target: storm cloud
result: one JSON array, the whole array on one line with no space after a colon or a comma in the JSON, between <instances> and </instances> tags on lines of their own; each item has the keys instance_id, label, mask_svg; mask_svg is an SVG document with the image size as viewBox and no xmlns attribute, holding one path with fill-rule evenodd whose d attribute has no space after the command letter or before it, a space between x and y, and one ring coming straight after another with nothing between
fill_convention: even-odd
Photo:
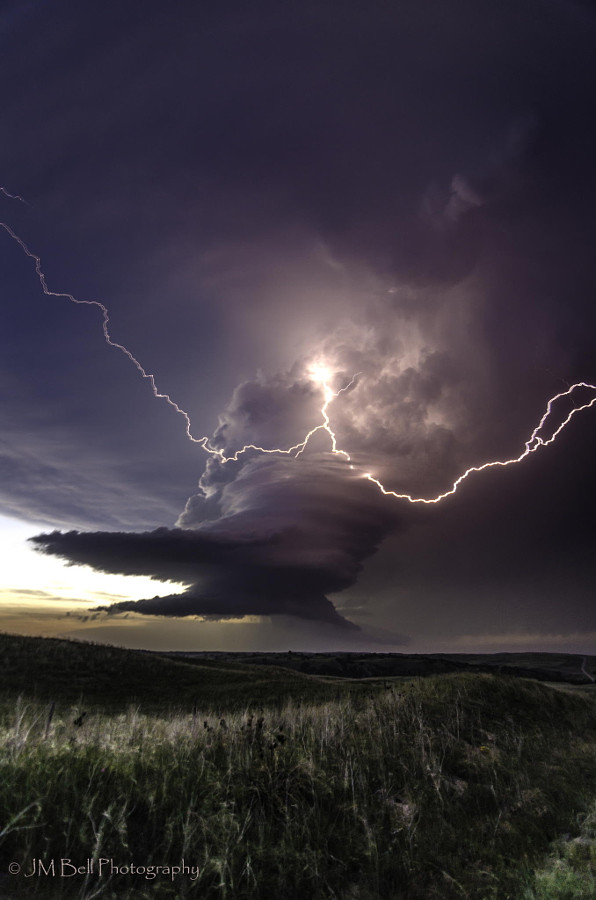
<instances>
[{"instance_id":1,"label":"storm cloud","mask_svg":"<svg viewBox=\"0 0 596 900\"><path fill-rule=\"evenodd\" d=\"M337 613L325 594L342 590L354 583L365 559L376 551L380 541L400 523L394 510L385 506L375 489L336 458L295 459L255 459L244 465L240 474L219 489L219 517L211 521L197 522L200 504L195 497L181 518L184 528L162 528L142 534L104 532L84 533L74 531L38 535L31 540L45 552L104 572L149 575L157 579L189 582L189 588L184 594L113 604L111 611L130 610L155 615L230 617L252 615L290 615L329 622L345 628L354 626Z\"/></svg>"},{"instance_id":2,"label":"storm cloud","mask_svg":"<svg viewBox=\"0 0 596 900\"><path fill-rule=\"evenodd\" d=\"M116 604L109 608L163 616L233 617L280 614L350 626L333 604L352 606L363 573L387 595L409 584L414 598L432 583L429 611L447 616L460 587L473 608L505 568L512 583L564 547L585 547L594 524L574 496L591 480L588 449L572 452L577 466L559 470L550 506L547 469L533 459L521 480L503 474L501 498L467 486L449 506L424 511L385 497L362 475L371 473L390 489L428 498L446 490L468 466L518 455L551 396L575 381L594 380L594 172L595 26L590 10L574 2L365 2L231 3L223 8L183 3L178 14L151 0L142 9L94 3L33 4L37 27L32 30L13 6L18 38L6 47L3 109L7 140L0 150L0 167L15 191L34 198L39 214L13 202L15 223L49 263L52 285L107 301L114 338L129 347L191 418L193 435L210 435L211 457L184 437L184 421L154 396L126 359L106 347L92 311L38 300L38 285L11 255L6 295L20 298L4 321L0 367L10 389L1 409L4 509L70 530L33 537L40 551L107 572L141 574L188 584L184 594ZM325 389L338 393L326 409L341 454L333 454L330 434L320 427L298 458L250 450L223 464L246 444L287 450L324 422ZM585 551L568 568L586 583L594 569ZM508 492L524 502L522 518Z\"/></svg>"}]
</instances>

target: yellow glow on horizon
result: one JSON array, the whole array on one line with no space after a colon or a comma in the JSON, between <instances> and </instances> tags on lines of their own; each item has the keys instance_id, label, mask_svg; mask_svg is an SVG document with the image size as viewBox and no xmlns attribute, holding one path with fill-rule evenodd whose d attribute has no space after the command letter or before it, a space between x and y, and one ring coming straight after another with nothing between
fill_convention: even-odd
<instances>
[{"instance_id":1,"label":"yellow glow on horizon","mask_svg":"<svg viewBox=\"0 0 596 900\"><path fill-rule=\"evenodd\" d=\"M157 581L144 576L129 576L99 573L87 566L69 565L55 557L46 556L34 550L27 540L30 536L48 529L41 525L0 516L0 628L3 615L17 604L25 610L29 601L53 611L69 608L80 613L84 608L101 604L106 605L113 601L133 600L179 592L185 588L183 584Z\"/></svg>"}]
</instances>

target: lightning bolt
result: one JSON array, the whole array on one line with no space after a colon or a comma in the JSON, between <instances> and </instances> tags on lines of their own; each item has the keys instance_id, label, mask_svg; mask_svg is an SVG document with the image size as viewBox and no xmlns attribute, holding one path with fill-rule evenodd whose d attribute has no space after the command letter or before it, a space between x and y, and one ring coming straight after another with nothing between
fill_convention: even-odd
<instances>
[{"instance_id":1,"label":"lightning bolt","mask_svg":"<svg viewBox=\"0 0 596 900\"><path fill-rule=\"evenodd\" d=\"M525 445L524 451L518 456L507 460L491 461L478 466L471 466L455 480L450 489L432 498L414 497L408 493L403 494L386 489L379 479L375 478L371 473L365 473L363 477L375 484L384 495L406 500L411 503L434 504L438 503L447 497L455 494L460 484L472 474L496 467L505 467L522 462L526 458L539 449L554 443L557 437L569 423L575 414L591 407L596 403L596 393L590 401L580 406L574 407L548 440L541 437L539 433L545 425L552 411L553 404L562 397L570 396L576 388L587 388L596 392L596 386L585 382L579 382L569 387L566 391L558 393L549 399L544 414Z\"/></svg>"},{"instance_id":2,"label":"lightning bolt","mask_svg":"<svg viewBox=\"0 0 596 900\"><path fill-rule=\"evenodd\" d=\"M323 386L324 394L324 403L320 411L324 422L310 430L302 441L286 449L276 448L269 449L253 444L247 444L230 456L226 456L223 450L210 446L209 436L195 437L192 433L190 415L168 395L158 389L154 375L147 372L140 362L127 347L112 339L109 329L110 318L108 309L105 304L97 300L78 299L70 293L53 291L48 287L45 274L42 269L41 258L31 250L25 242L7 223L0 221L0 226L21 249L26 256L33 261L36 274L44 295L55 298L63 298L77 305L96 307L101 311L103 336L107 344L123 353L133 364L144 379L149 381L153 395L157 399L163 400L173 408L185 421L185 432L190 441L199 445L209 454L220 459L222 463L238 461L241 456L250 450L265 454L298 455L303 452L313 435L322 430L326 431L331 439L333 452L341 455L349 460L349 456L345 451L337 449L336 437L331 428L327 409L332 400L353 385L358 375L354 376L346 386L335 392L325 382ZM2 192L12 197L4 188L0 188Z\"/></svg>"},{"instance_id":3,"label":"lightning bolt","mask_svg":"<svg viewBox=\"0 0 596 900\"><path fill-rule=\"evenodd\" d=\"M16 200L28 206L30 205L24 198L17 194L13 194L8 191L4 186L0 186L0 191L3 195L9 199Z\"/></svg>"},{"instance_id":4,"label":"lightning bolt","mask_svg":"<svg viewBox=\"0 0 596 900\"><path fill-rule=\"evenodd\" d=\"M200 444L207 450L208 437L196 438L192 435L190 417L169 395L159 391L153 374L148 373L132 353L123 345L113 340L108 329L110 318L108 308L100 301L79 299L67 292L56 292L49 289L46 281L46 277L41 267L41 260L39 256L30 250L24 240L17 235L9 225L4 222L0 221L0 226L21 248L27 257L33 260L36 274L45 295L49 297L64 298L77 305L96 307L101 311L102 319L102 328L105 341L110 346L122 352L135 366L143 378L149 381L153 394L156 398L165 400L180 415L185 419L187 436L192 442ZM218 452L209 449L209 452Z\"/></svg>"},{"instance_id":5,"label":"lightning bolt","mask_svg":"<svg viewBox=\"0 0 596 900\"><path fill-rule=\"evenodd\" d=\"M331 402L354 385L359 377L363 373L356 373L352 378L349 383L342 388L335 392L330 388L326 381L323 381L324 403L320 411L323 418L323 422L309 431L304 440L300 445L297 453L295 454L296 458L302 453L312 436L319 431L325 431L329 436L331 440L331 451L335 454L342 455L349 463L351 459L350 455L344 450L338 448L336 435L332 429L328 413L328 408Z\"/></svg>"},{"instance_id":6,"label":"lightning bolt","mask_svg":"<svg viewBox=\"0 0 596 900\"><path fill-rule=\"evenodd\" d=\"M312 437L319 432L324 432L329 436L332 453L340 456L354 468L349 453L338 446L337 437L331 425L329 414L329 405L342 394L354 386L362 373L356 373L346 385L335 392L328 383L328 370L320 366L311 371L312 381L321 385L323 396L323 404L320 410L322 422L312 428L301 441L288 448L266 448L253 444L247 444L228 457L223 450L211 446L208 436L196 437L192 434L190 415L166 393L159 390L154 375L147 372L139 361L127 347L112 339L109 329L110 316L108 308L101 301L78 299L70 293L53 291L49 289L39 256L32 251L25 242L7 223L0 221L0 226L34 264L35 272L44 294L49 297L66 299L76 305L96 307L101 311L103 336L107 344L123 353L149 383L154 397L168 403L185 421L185 432L189 440L224 464L233 461L237 461L250 450L263 454L292 456L296 459L303 453ZM435 504L454 494L461 483L472 474L496 467L506 467L521 462L539 449L552 444L577 413L590 408L596 403L596 386L585 382L578 382L549 399L544 413L525 445L525 449L516 457L505 460L490 461L478 466L471 466L455 480L450 489L432 498L415 497L409 494L389 490L370 472L363 473L362 477L374 484L385 495L412 503ZM563 397L570 396L578 387L595 391L594 397L588 402L573 408L548 439L544 439L540 434L552 412L553 404ZM22 197L10 193L0 185L0 193L11 199L26 203Z\"/></svg>"}]
</instances>

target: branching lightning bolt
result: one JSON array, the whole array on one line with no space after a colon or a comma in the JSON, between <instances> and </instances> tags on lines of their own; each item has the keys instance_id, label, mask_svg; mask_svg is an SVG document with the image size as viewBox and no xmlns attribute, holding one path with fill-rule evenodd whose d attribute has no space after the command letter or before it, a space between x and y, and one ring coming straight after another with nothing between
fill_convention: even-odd
<instances>
[{"instance_id":1,"label":"branching lightning bolt","mask_svg":"<svg viewBox=\"0 0 596 900\"><path fill-rule=\"evenodd\" d=\"M346 385L335 391L329 386L327 378L332 376L320 367L311 372L313 381L321 385L324 401L320 411L322 422L312 428L301 441L287 448L264 448L254 444L247 444L227 457L223 450L211 446L208 435L198 438L192 434L189 414L168 395L158 389L154 375L148 372L128 348L112 339L109 329L110 318L108 308L101 301L80 299L67 292L57 292L49 289L39 256L32 251L21 237L17 235L9 225L0 220L0 227L16 242L27 257L33 261L36 274L44 294L49 297L63 298L77 305L97 307L101 312L103 336L107 344L123 353L133 364L144 379L148 380L154 397L168 403L185 421L185 430L187 438L223 464L236 460L249 451L265 454L291 456L296 459L303 453L312 437L319 432L324 432L329 436L332 454L340 456L354 468L349 453L338 446L337 437L332 427L328 411L331 403L355 384L362 373L356 373ZM363 473L362 477L374 484L384 495L412 503L435 504L454 494L461 483L472 474L494 467L505 467L519 463L539 449L553 443L575 414L592 407L596 402L596 385L583 382L578 382L548 400L545 412L526 443L524 451L515 458L487 462L481 465L470 467L454 481L450 489L432 498L415 497L409 494L389 490L370 472ZM578 387L595 391L594 397L588 402L573 408L548 439L544 439L540 434L551 414L555 402L563 397L570 396ZM10 193L0 185L0 193L11 199L26 203L22 197Z\"/></svg>"},{"instance_id":2,"label":"branching lightning bolt","mask_svg":"<svg viewBox=\"0 0 596 900\"><path fill-rule=\"evenodd\" d=\"M504 467L521 462L527 457L541 448L553 443L561 432L571 420L576 413L592 407L596 402L596 395L588 402L571 410L563 421L548 439L541 438L540 433L552 411L553 404L562 397L569 396L577 388L586 388L596 391L596 386L585 382L579 382L569 387L566 391L556 394L549 400L544 414L525 445L525 450L518 456L504 461L491 461L478 466L469 467L464 473L457 478L450 489L432 498L424 498L414 497L406 493L402 494L385 488L381 481L369 473L365 473L364 477L376 485L384 495L406 500L412 503L435 504L456 492L459 485L471 474L495 467Z\"/></svg>"},{"instance_id":3,"label":"branching lightning bolt","mask_svg":"<svg viewBox=\"0 0 596 900\"><path fill-rule=\"evenodd\" d=\"M128 348L112 339L109 329L110 316L108 308L101 301L80 299L67 292L57 292L49 289L42 267L41 258L31 250L25 242L7 223L0 221L0 226L20 247L27 257L33 261L36 274L44 294L49 297L66 299L76 305L91 306L99 309L102 316L102 327L104 338L107 344L123 353L133 364L144 379L149 380L154 398L163 400L184 418L186 435L190 441L199 445L208 453L222 462L238 461L241 456L250 450L265 454L300 455L313 435L323 429L329 434L332 444L332 451L349 459L348 453L337 449L335 435L331 428L327 410L332 400L352 386L358 376L354 376L349 384L334 393L324 382L324 402L321 412L324 422L310 430L302 441L286 449L277 448L267 449L254 444L247 444L230 456L226 456L223 450L210 446L208 435L198 438L191 433L191 422L189 414L182 408L166 393L161 392L158 388L153 374L147 372L139 361ZM23 199L9 194L4 188L0 188L8 196L14 199Z\"/></svg>"}]
</instances>

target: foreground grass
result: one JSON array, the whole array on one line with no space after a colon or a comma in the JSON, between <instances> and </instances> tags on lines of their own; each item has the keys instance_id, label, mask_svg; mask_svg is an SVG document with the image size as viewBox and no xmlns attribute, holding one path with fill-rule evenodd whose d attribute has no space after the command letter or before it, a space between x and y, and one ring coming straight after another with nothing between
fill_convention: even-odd
<instances>
[{"instance_id":1,"label":"foreground grass","mask_svg":"<svg viewBox=\"0 0 596 900\"><path fill-rule=\"evenodd\" d=\"M23 702L6 715L1 737L0 792L2 873L11 860L30 870L31 860L69 859L78 866L95 859L95 873L68 878L5 876L0 884L0 896L141 898L162 897L377 900L475 898L479 900L518 900L537 883L531 874L557 836L570 830L575 817L596 795L595 705L592 698L562 694L535 683L487 676L456 675L431 678L371 697L232 714L147 717L133 710L120 714L90 713L78 727L72 723L79 710L55 712L50 722L48 705ZM199 877L160 875L151 881L143 875L96 875L100 857L120 865L198 865Z\"/></svg>"},{"instance_id":2,"label":"foreground grass","mask_svg":"<svg viewBox=\"0 0 596 900\"><path fill-rule=\"evenodd\" d=\"M524 895L524 900L596 900L596 802L589 813L581 818L578 836L566 835L554 842L551 852L545 864L535 873L534 884Z\"/></svg>"}]
</instances>

